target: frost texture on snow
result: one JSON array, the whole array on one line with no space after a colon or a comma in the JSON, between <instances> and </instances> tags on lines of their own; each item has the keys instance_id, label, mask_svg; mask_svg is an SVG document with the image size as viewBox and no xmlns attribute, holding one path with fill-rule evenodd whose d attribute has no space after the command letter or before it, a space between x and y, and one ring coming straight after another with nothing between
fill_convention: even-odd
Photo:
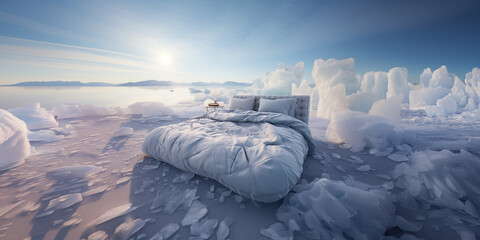
<instances>
[{"instance_id":1,"label":"frost texture on snow","mask_svg":"<svg viewBox=\"0 0 480 240\"><path fill-rule=\"evenodd\" d=\"M1 155L0 162L0 170L8 169L19 165L23 163L25 158L27 158L30 154L30 144L27 136L28 130L26 124L22 121L10 113L0 108L0 151Z\"/></svg>"},{"instance_id":2,"label":"frost texture on snow","mask_svg":"<svg viewBox=\"0 0 480 240\"><path fill-rule=\"evenodd\" d=\"M133 135L134 131L132 128L128 127L122 127L120 128L113 133L113 137L124 137Z\"/></svg>"},{"instance_id":3,"label":"frost texture on snow","mask_svg":"<svg viewBox=\"0 0 480 240\"><path fill-rule=\"evenodd\" d=\"M58 119L66 119L83 117L96 116L104 116L123 115L124 113L122 109L118 107L115 108L111 107L100 107L90 104L76 104L73 103L69 104L63 104L52 107L51 114L52 114L58 117Z\"/></svg>"},{"instance_id":4,"label":"frost texture on snow","mask_svg":"<svg viewBox=\"0 0 480 240\"><path fill-rule=\"evenodd\" d=\"M34 103L23 106L23 107L8 109L8 111L26 123L29 130L46 129L50 128L54 128L58 126L58 122L55 119L53 115L44 108L40 107L40 103Z\"/></svg>"},{"instance_id":5,"label":"frost texture on snow","mask_svg":"<svg viewBox=\"0 0 480 240\"><path fill-rule=\"evenodd\" d=\"M276 70L272 72L265 72L263 85L262 92L265 95L290 95L292 92L292 84L299 85L303 78L303 74L304 62L299 62L294 66L288 66L284 64L280 64Z\"/></svg>"},{"instance_id":6,"label":"frost texture on snow","mask_svg":"<svg viewBox=\"0 0 480 240\"><path fill-rule=\"evenodd\" d=\"M390 199L386 193L378 190L364 190L347 185L343 182L335 181L327 179L317 179L305 185L297 185L294 190L296 192L287 197L281 207L277 210L276 217L283 223L284 227L275 226L271 226L270 229L262 232L263 235L277 233L283 231L291 231L296 230L308 237L318 239L343 239L343 235L349 236L353 239L381 239L386 231L392 226L396 226L395 209Z\"/></svg>"},{"instance_id":7,"label":"frost texture on snow","mask_svg":"<svg viewBox=\"0 0 480 240\"><path fill-rule=\"evenodd\" d=\"M128 106L129 109L131 114L139 114L143 116L143 117L162 116L169 116L174 115L174 113L173 109L160 102L138 102Z\"/></svg>"}]
</instances>

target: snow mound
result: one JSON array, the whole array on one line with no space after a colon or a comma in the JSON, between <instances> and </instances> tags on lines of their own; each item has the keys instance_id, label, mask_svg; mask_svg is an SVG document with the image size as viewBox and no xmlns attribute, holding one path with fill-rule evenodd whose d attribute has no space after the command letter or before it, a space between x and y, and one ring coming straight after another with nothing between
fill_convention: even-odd
<instances>
[{"instance_id":1,"label":"snow mound","mask_svg":"<svg viewBox=\"0 0 480 240\"><path fill-rule=\"evenodd\" d=\"M51 113L56 116L60 119L65 119L82 117L95 116L106 116L121 115L124 113L122 109L118 107L115 108L111 107L100 107L90 104L76 104L73 103L69 104L63 104L52 107Z\"/></svg>"},{"instance_id":2,"label":"snow mound","mask_svg":"<svg viewBox=\"0 0 480 240\"><path fill-rule=\"evenodd\" d=\"M326 136L328 140L335 143L342 144L354 152L362 151L365 148L369 148L379 150L383 150L401 140L399 135L394 130L394 125L390 124L389 120L383 117L357 112L342 112L334 115L330 122L326 131Z\"/></svg>"},{"instance_id":3,"label":"snow mound","mask_svg":"<svg viewBox=\"0 0 480 240\"><path fill-rule=\"evenodd\" d=\"M132 128L128 127L122 127L120 128L113 133L113 137L122 137L129 136L133 135L134 131Z\"/></svg>"},{"instance_id":4,"label":"snow mound","mask_svg":"<svg viewBox=\"0 0 480 240\"><path fill-rule=\"evenodd\" d=\"M143 116L143 117L162 116L169 116L174 115L174 111L171 108L160 102L138 102L128 106L131 114L139 114Z\"/></svg>"},{"instance_id":5,"label":"snow mound","mask_svg":"<svg viewBox=\"0 0 480 240\"><path fill-rule=\"evenodd\" d=\"M0 108L0 151L1 155L0 162L0 170L8 169L19 165L23 163L25 158L27 158L30 154L30 146L27 135L28 131L26 124L22 121L10 113Z\"/></svg>"},{"instance_id":6,"label":"snow mound","mask_svg":"<svg viewBox=\"0 0 480 240\"><path fill-rule=\"evenodd\" d=\"M344 239L345 235L353 239L381 239L386 231L391 227L396 226L395 208L388 196L383 192L375 190L364 190L349 186L344 183L323 178L324 179L316 179L305 185L297 185L294 189L296 193L289 195L284 201L281 207L277 210L276 217L291 231L296 230L308 237L314 239ZM285 231L276 226L277 230Z\"/></svg>"},{"instance_id":7,"label":"snow mound","mask_svg":"<svg viewBox=\"0 0 480 240\"><path fill-rule=\"evenodd\" d=\"M437 151L427 150L415 152L409 156L409 162L404 162L396 166L394 171L395 185L400 188L405 189L407 194L420 202L437 206L449 208L469 214L478 219L480 211L480 160L469 152L462 150L458 153L454 153L448 150ZM410 206L415 210L415 204Z\"/></svg>"},{"instance_id":8,"label":"snow mound","mask_svg":"<svg viewBox=\"0 0 480 240\"><path fill-rule=\"evenodd\" d=\"M29 130L46 129L50 128L54 128L58 126L58 122L55 120L54 116L45 109L40 107L40 103L34 103L23 106L23 107L8 109L8 111L26 123Z\"/></svg>"},{"instance_id":9,"label":"snow mound","mask_svg":"<svg viewBox=\"0 0 480 240\"><path fill-rule=\"evenodd\" d=\"M299 62L294 66L288 66L284 64L280 63L278 67L275 71L271 72L265 72L262 92L265 95L290 95L292 90L292 84L300 84L303 78L304 66L304 62Z\"/></svg>"}]
</instances>

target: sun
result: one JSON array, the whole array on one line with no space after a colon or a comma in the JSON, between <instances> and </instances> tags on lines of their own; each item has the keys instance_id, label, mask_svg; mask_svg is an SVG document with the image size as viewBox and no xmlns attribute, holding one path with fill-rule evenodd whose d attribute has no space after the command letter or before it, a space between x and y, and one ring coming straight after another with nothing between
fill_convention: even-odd
<instances>
[{"instance_id":1,"label":"sun","mask_svg":"<svg viewBox=\"0 0 480 240\"><path fill-rule=\"evenodd\" d=\"M169 64L171 61L170 57L167 55L164 54L160 56L160 59L161 63L165 64Z\"/></svg>"}]
</instances>

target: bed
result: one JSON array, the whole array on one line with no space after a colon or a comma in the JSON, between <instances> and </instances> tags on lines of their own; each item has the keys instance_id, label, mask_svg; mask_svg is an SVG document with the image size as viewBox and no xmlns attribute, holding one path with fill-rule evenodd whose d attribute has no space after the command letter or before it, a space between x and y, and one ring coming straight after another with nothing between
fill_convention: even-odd
<instances>
[{"instance_id":1,"label":"bed","mask_svg":"<svg viewBox=\"0 0 480 240\"><path fill-rule=\"evenodd\" d=\"M214 179L238 194L251 199L262 202L274 202L284 197L299 180L303 169L303 162L306 156L314 151L314 142L308 127L309 101L309 96L254 96L253 110L233 110L213 111L180 123L159 127L148 133L143 143L142 150L153 158L170 164L179 169ZM290 117L286 114L260 111L262 101L293 98L296 103ZM233 96L237 99L251 99L253 96Z\"/></svg>"}]
</instances>

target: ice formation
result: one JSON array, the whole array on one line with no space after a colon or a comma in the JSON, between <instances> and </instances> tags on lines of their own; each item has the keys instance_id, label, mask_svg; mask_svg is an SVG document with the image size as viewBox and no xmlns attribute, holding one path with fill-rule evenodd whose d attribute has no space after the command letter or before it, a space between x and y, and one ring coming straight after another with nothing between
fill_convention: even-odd
<instances>
[{"instance_id":1,"label":"ice formation","mask_svg":"<svg viewBox=\"0 0 480 240\"><path fill-rule=\"evenodd\" d=\"M174 113L173 109L160 102L138 102L128 106L129 109L131 114L139 114L143 116L143 117L162 116L169 116L174 114Z\"/></svg>"},{"instance_id":2,"label":"ice formation","mask_svg":"<svg viewBox=\"0 0 480 240\"><path fill-rule=\"evenodd\" d=\"M64 135L58 135L54 132L56 131L48 130L39 130L35 131L32 131L28 133L28 138L30 142L55 142L64 139Z\"/></svg>"},{"instance_id":3,"label":"ice formation","mask_svg":"<svg viewBox=\"0 0 480 240\"><path fill-rule=\"evenodd\" d=\"M395 185L398 187L406 190L408 194L421 203L431 204L436 206L449 208L469 214L478 219L480 211L480 178L477 176L480 171L480 159L467 151L461 150L460 153L454 153L448 150L437 151L428 150L415 152L409 156L409 161L397 165L394 171Z\"/></svg>"},{"instance_id":4,"label":"ice formation","mask_svg":"<svg viewBox=\"0 0 480 240\"><path fill-rule=\"evenodd\" d=\"M388 119L379 116L371 115L359 112L342 112L334 115L330 122L326 131L326 136L328 140L335 143L344 144L344 146L350 149L354 152L361 151L366 147L379 150L383 150L385 149L394 143L400 141L400 137L394 130L394 125L390 124Z\"/></svg>"},{"instance_id":5,"label":"ice formation","mask_svg":"<svg viewBox=\"0 0 480 240\"><path fill-rule=\"evenodd\" d=\"M136 209L135 208L134 206L133 208L131 203L129 203L127 204L121 205L113 208L109 210L96 219L94 222L95 225L99 225L106 222L118 217L122 216Z\"/></svg>"},{"instance_id":6,"label":"ice formation","mask_svg":"<svg viewBox=\"0 0 480 240\"><path fill-rule=\"evenodd\" d=\"M26 123L29 130L45 129L57 127L59 123L55 119L53 115L44 108L40 107L40 103L34 103L23 106L23 107L8 109L8 111Z\"/></svg>"},{"instance_id":7,"label":"ice formation","mask_svg":"<svg viewBox=\"0 0 480 240\"><path fill-rule=\"evenodd\" d=\"M168 238L174 234L179 228L179 225L174 223L169 223L163 227L155 234L149 239L152 240L163 240Z\"/></svg>"},{"instance_id":8,"label":"ice formation","mask_svg":"<svg viewBox=\"0 0 480 240\"><path fill-rule=\"evenodd\" d=\"M284 64L280 64L276 70L272 72L265 72L262 92L265 95L290 95L292 92L292 84L297 84L298 86L303 79L303 74L304 62L298 62L295 66L291 67Z\"/></svg>"},{"instance_id":9,"label":"ice formation","mask_svg":"<svg viewBox=\"0 0 480 240\"><path fill-rule=\"evenodd\" d=\"M64 180L81 179L85 179L99 171L100 170L96 167L91 165L79 165L75 166L70 166L62 167L54 169L51 170L46 173L46 176L54 180Z\"/></svg>"},{"instance_id":10,"label":"ice formation","mask_svg":"<svg viewBox=\"0 0 480 240\"><path fill-rule=\"evenodd\" d=\"M145 220L141 219L134 219L136 220L127 221L119 225L115 230L114 236L118 239L128 239L134 234L144 227L146 223Z\"/></svg>"},{"instance_id":11,"label":"ice formation","mask_svg":"<svg viewBox=\"0 0 480 240\"><path fill-rule=\"evenodd\" d=\"M262 232L263 235L290 235L287 233L295 230L310 238L319 239L343 239L345 235L353 239L381 239L386 231L391 227L396 226L395 209L390 198L386 193L379 190L364 190L347 185L343 182L335 181L323 178L321 179L316 179L310 183L303 185L297 185L294 190L296 192L287 197L281 207L277 210L276 217L282 222L283 228L280 226L271 226L269 230ZM282 234L277 234L280 232L285 232Z\"/></svg>"},{"instance_id":12,"label":"ice formation","mask_svg":"<svg viewBox=\"0 0 480 240\"><path fill-rule=\"evenodd\" d=\"M22 121L10 113L0 108L0 151L1 155L0 162L0 170L8 169L19 165L23 163L25 158L27 158L30 154L30 144L27 136L28 130L26 124Z\"/></svg>"},{"instance_id":13,"label":"ice formation","mask_svg":"<svg viewBox=\"0 0 480 240\"><path fill-rule=\"evenodd\" d=\"M56 211L62 209L67 208L83 200L82 195L83 194L77 193L71 193L73 194L68 194L55 198L51 200L50 201L48 205L44 211L46 212L51 211L49 210Z\"/></svg>"},{"instance_id":14,"label":"ice formation","mask_svg":"<svg viewBox=\"0 0 480 240\"><path fill-rule=\"evenodd\" d=\"M410 88L409 87L407 78L408 76L408 70L405 68L400 67L396 67L391 69L388 73L388 89L386 95L387 99L388 98L396 96L401 96L403 100L402 102L408 102Z\"/></svg>"},{"instance_id":15,"label":"ice formation","mask_svg":"<svg viewBox=\"0 0 480 240\"><path fill-rule=\"evenodd\" d=\"M51 114L52 114L58 117L58 119L64 119L84 117L93 116L102 116L123 115L123 110L117 106L116 108L110 107L100 107L90 104L76 104L72 103L70 104L63 104L52 107Z\"/></svg>"},{"instance_id":16,"label":"ice formation","mask_svg":"<svg viewBox=\"0 0 480 240\"><path fill-rule=\"evenodd\" d=\"M211 235L212 235L218 224L218 220L206 218L198 222L196 222L190 225L190 229L191 235L199 236L203 239L209 239Z\"/></svg>"},{"instance_id":17,"label":"ice formation","mask_svg":"<svg viewBox=\"0 0 480 240\"><path fill-rule=\"evenodd\" d=\"M197 222L203 217L207 214L208 211L206 206L202 203L196 200L195 200L191 206L188 210L185 216L182 220L181 222L182 226L187 226Z\"/></svg>"},{"instance_id":18,"label":"ice formation","mask_svg":"<svg viewBox=\"0 0 480 240\"><path fill-rule=\"evenodd\" d=\"M113 133L113 137L124 137L133 135L134 131L132 128L128 127L122 127L120 128Z\"/></svg>"}]
</instances>

